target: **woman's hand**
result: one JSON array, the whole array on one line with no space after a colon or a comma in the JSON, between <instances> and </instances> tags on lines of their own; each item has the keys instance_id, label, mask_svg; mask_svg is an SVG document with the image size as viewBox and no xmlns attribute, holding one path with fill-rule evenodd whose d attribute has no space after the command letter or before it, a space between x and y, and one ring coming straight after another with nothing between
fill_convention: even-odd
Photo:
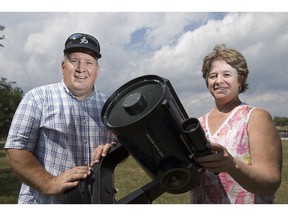
<instances>
[{"instance_id":1,"label":"woman's hand","mask_svg":"<svg viewBox=\"0 0 288 216\"><path fill-rule=\"evenodd\" d=\"M209 171L216 173L225 172L229 172L234 169L236 164L234 159L232 155L227 151L227 149L219 144L213 143L208 143L206 147L211 148L214 153L207 156L202 156L197 158L197 161L201 166Z\"/></svg>"}]
</instances>

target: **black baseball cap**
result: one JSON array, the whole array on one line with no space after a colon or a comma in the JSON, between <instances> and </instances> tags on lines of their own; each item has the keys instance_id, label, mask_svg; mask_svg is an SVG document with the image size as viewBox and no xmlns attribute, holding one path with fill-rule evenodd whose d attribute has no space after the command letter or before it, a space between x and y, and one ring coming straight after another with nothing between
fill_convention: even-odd
<instances>
[{"instance_id":1,"label":"black baseball cap","mask_svg":"<svg viewBox=\"0 0 288 216\"><path fill-rule=\"evenodd\" d=\"M97 58L101 58L102 55L100 53L100 45L97 39L94 37L88 34L80 33L75 33L68 37L68 38L65 43L65 47L64 52L65 54L81 48L87 49L93 51L97 57Z\"/></svg>"}]
</instances>

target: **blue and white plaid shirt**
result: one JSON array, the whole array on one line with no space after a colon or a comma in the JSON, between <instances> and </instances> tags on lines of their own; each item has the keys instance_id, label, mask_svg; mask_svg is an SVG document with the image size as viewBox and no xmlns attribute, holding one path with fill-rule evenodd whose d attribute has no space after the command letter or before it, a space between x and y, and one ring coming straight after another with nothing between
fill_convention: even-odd
<instances>
[{"instance_id":1,"label":"blue and white plaid shirt","mask_svg":"<svg viewBox=\"0 0 288 216\"><path fill-rule=\"evenodd\" d=\"M36 157L49 173L56 176L76 166L87 165L91 162L91 156L92 152L98 145L112 142L114 138L112 134L106 129L101 120L101 109L107 97L95 89L93 94L83 102L76 99L63 83L59 83L38 87L30 91L24 96L15 113L8 136L5 148L23 149L33 152ZM61 203L63 197L59 196L45 196L27 185L23 183L19 195L18 203Z\"/></svg>"}]
</instances>

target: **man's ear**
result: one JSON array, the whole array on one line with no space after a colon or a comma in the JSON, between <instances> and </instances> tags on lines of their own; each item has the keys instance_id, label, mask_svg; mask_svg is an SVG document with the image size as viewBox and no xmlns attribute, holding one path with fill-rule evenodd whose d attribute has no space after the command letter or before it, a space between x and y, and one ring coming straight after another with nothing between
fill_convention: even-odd
<instances>
[{"instance_id":1,"label":"man's ear","mask_svg":"<svg viewBox=\"0 0 288 216\"><path fill-rule=\"evenodd\" d=\"M62 74L63 76L63 71L65 68L65 64L64 59L61 64Z\"/></svg>"}]
</instances>

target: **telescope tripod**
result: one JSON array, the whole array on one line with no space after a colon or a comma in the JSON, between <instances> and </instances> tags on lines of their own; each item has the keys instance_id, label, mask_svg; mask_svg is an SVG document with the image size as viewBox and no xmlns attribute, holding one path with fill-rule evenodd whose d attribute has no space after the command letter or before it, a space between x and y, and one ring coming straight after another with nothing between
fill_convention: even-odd
<instances>
[{"instance_id":1,"label":"telescope tripod","mask_svg":"<svg viewBox=\"0 0 288 216\"><path fill-rule=\"evenodd\" d=\"M119 145L112 148L107 156L101 159L100 163L93 168L93 174L86 179L80 182L78 187L72 189L68 191L64 194L64 202L67 204L152 204L152 201L159 197L165 192L160 186L158 179L152 181L117 201L116 202L115 195L117 191L114 187L114 178L113 174L116 166L119 163L129 156L129 154L123 146Z\"/></svg>"}]
</instances>

